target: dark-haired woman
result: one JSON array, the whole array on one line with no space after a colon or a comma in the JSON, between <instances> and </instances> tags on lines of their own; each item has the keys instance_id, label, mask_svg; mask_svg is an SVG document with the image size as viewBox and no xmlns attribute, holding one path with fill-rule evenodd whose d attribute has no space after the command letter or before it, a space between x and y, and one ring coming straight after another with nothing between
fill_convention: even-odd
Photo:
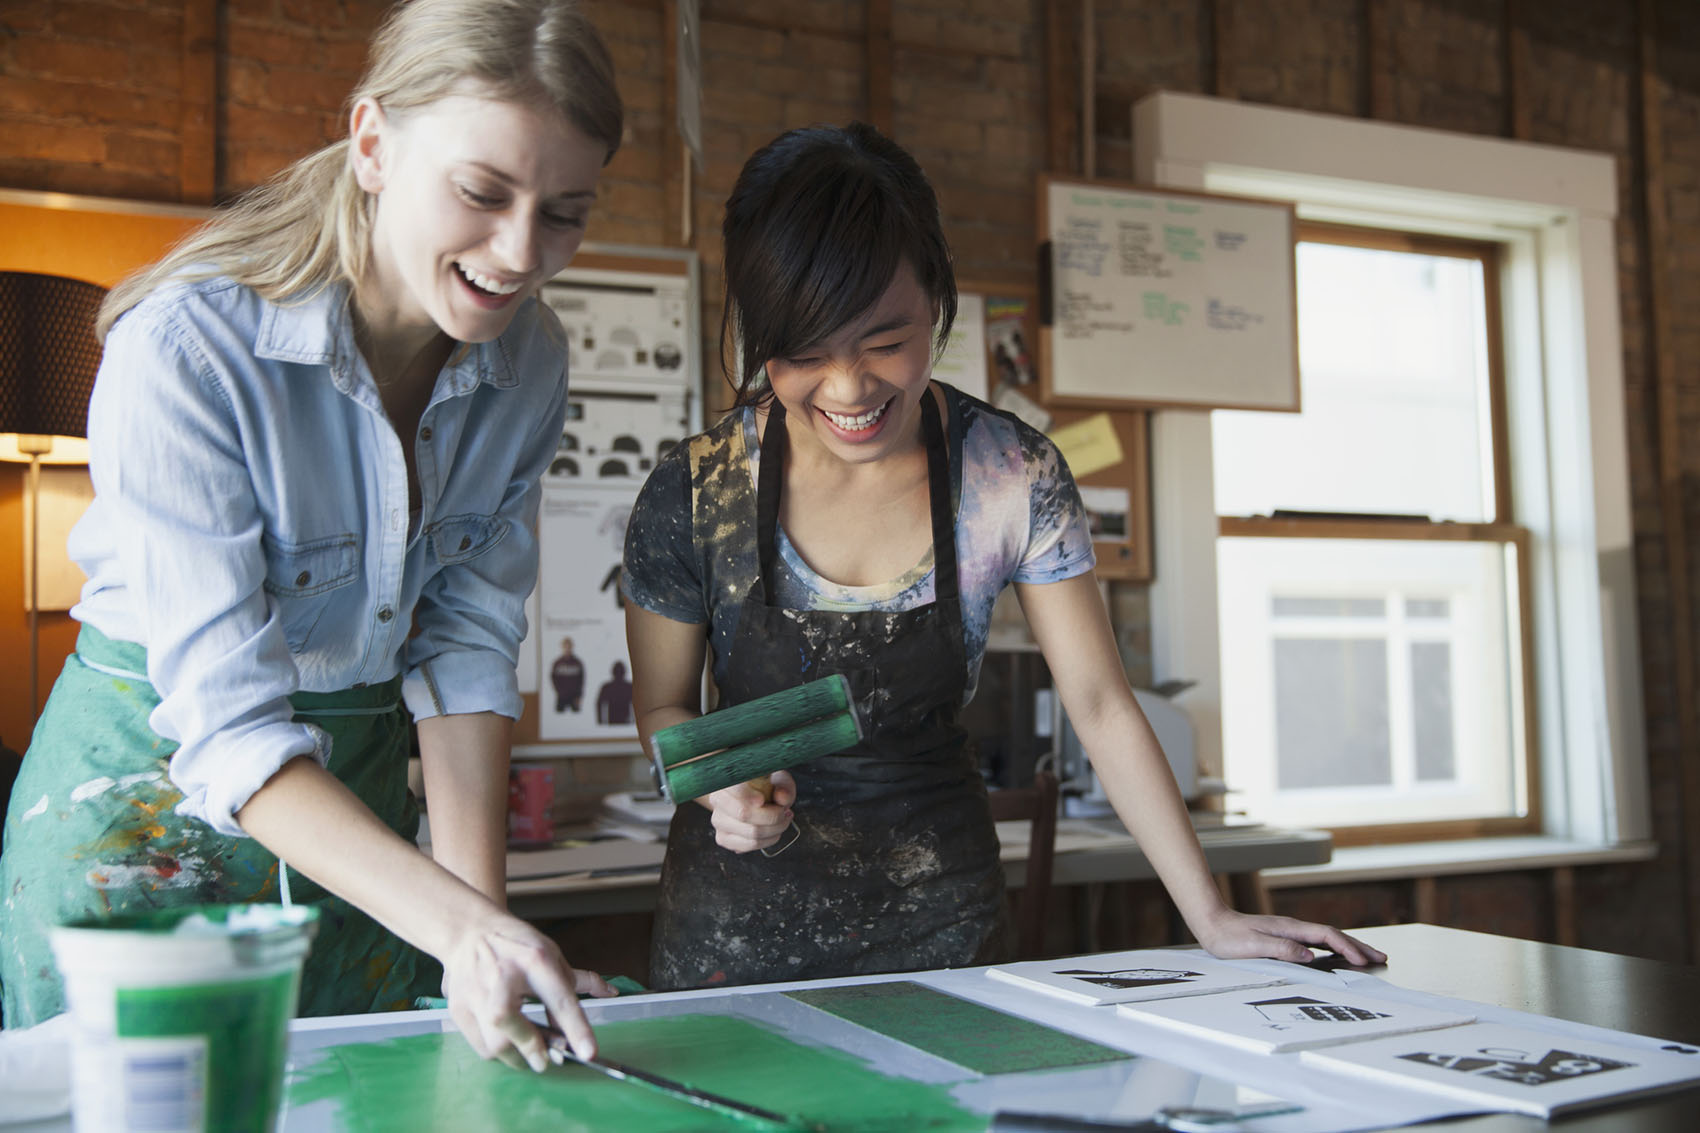
<instances>
[{"instance_id":1,"label":"dark-haired woman","mask_svg":"<svg viewBox=\"0 0 1700 1133\"><path fill-rule=\"evenodd\" d=\"M623 585L639 727L644 736L700 713L699 681L706 648L722 705L733 705L835 672L848 676L868 728L856 747L775 775L772 802L745 784L720 790L676 811L663 872L650 978L662 987L744 983L996 962L1003 957L1001 867L984 789L957 715L975 688L995 596L1011 583L1099 777L1201 944L1219 956L1309 959L1315 943L1362 965L1384 957L1329 926L1231 911L1214 885L1166 762L1128 686L1092 571L1095 559L1079 492L1054 445L1018 420L930 378L956 309L955 282L934 192L913 158L869 126L792 130L756 153L745 165L724 214L725 333L735 334L741 360L734 411L663 459L645 486L628 527Z\"/></svg>"}]
</instances>

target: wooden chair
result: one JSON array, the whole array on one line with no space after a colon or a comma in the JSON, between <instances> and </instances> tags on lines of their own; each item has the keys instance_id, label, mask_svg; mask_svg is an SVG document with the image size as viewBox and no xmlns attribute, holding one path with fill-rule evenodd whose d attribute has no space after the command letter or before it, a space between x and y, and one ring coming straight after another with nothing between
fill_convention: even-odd
<instances>
[{"instance_id":1,"label":"wooden chair","mask_svg":"<svg viewBox=\"0 0 1700 1133\"><path fill-rule=\"evenodd\" d=\"M1058 780L1050 771L1039 771L1031 787L994 790L988 793L993 821L1030 820L1029 847L1025 882L1017 906L1017 959L1040 958L1044 947L1047 908L1051 884L1058 810Z\"/></svg>"}]
</instances>

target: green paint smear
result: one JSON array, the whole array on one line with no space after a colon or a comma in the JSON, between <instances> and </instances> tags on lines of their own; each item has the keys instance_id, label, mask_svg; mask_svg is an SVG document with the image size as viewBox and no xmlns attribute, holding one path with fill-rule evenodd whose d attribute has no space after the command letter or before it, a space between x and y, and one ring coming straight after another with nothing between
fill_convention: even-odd
<instances>
[{"instance_id":1,"label":"green paint smear","mask_svg":"<svg viewBox=\"0 0 1700 1133\"><path fill-rule=\"evenodd\" d=\"M328 1099L338 1102L338 1129L348 1132L462 1133L468 1129L547 1130L551 1133L664 1133L727 1130L749 1133L774 1127L757 1119L730 1116L571 1064L538 1075L480 1059L459 1034L441 1033L326 1048L288 1084L287 1105L293 1108ZM752 1021L720 1015L686 1015L603 1023L596 1028L600 1056L695 1087L843 1133L985 1130L986 1118L959 1107L947 1087L888 1077L843 1052L798 1044Z\"/></svg>"},{"instance_id":2,"label":"green paint smear","mask_svg":"<svg viewBox=\"0 0 1700 1133\"><path fill-rule=\"evenodd\" d=\"M1104 1046L913 982L899 981L786 992L787 996L981 1074L997 1074L1095 1064L1135 1057L1127 1052Z\"/></svg>"}]
</instances>

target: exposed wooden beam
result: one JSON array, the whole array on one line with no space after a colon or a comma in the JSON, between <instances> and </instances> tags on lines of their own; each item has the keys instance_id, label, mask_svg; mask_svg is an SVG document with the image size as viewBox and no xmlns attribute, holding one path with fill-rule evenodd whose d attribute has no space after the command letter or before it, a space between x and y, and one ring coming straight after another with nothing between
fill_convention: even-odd
<instances>
[{"instance_id":1,"label":"exposed wooden beam","mask_svg":"<svg viewBox=\"0 0 1700 1133\"><path fill-rule=\"evenodd\" d=\"M1528 74L1530 47L1527 29L1521 17L1523 6L1522 0L1504 0L1502 35L1504 51L1505 127L1506 136L1520 140L1529 140L1532 136L1532 121L1525 78Z\"/></svg>"},{"instance_id":2,"label":"exposed wooden beam","mask_svg":"<svg viewBox=\"0 0 1700 1133\"><path fill-rule=\"evenodd\" d=\"M1364 0L1362 7L1362 23L1363 33L1361 50L1362 68L1360 98L1363 116L1377 120L1392 120L1395 110L1395 89L1396 57L1391 15L1388 0Z\"/></svg>"},{"instance_id":3,"label":"exposed wooden beam","mask_svg":"<svg viewBox=\"0 0 1700 1133\"><path fill-rule=\"evenodd\" d=\"M678 126L679 94L678 58L679 44L679 17L677 0L661 0L660 9L661 23L663 97L661 132L661 167L664 202L678 201L678 209L664 209L664 239L669 246L687 246L691 239L691 203L685 144Z\"/></svg>"},{"instance_id":4,"label":"exposed wooden beam","mask_svg":"<svg viewBox=\"0 0 1700 1133\"><path fill-rule=\"evenodd\" d=\"M182 202L192 204L210 204L214 202L217 186L217 143L215 106L217 95L218 0L184 0L182 11L180 100L179 196Z\"/></svg>"},{"instance_id":5,"label":"exposed wooden beam","mask_svg":"<svg viewBox=\"0 0 1700 1133\"><path fill-rule=\"evenodd\" d=\"M1677 714L1682 803L1681 816L1687 943L1690 963L1700 963L1700 718L1696 714L1695 630L1684 501L1684 448L1686 441L1682 420L1682 397L1674 348L1669 281L1671 276L1670 243L1663 129L1663 84L1658 71L1656 6L1653 0L1639 0L1637 12L1640 126L1638 141L1641 150L1646 221L1643 226L1648 348L1655 372L1660 489L1674 673L1671 697Z\"/></svg>"},{"instance_id":6,"label":"exposed wooden beam","mask_svg":"<svg viewBox=\"0 0 1700 1133\"><path fill-rule=\"evenodd\" d=\"M1045 54L1047 170L1056 173L1073 173L1077 169L1078 111L1075 85L1072 81L1076 62L1075 22L1072 18L1076 0L1048 0L1045 6Z\"/></svg>"},{"instance_id":7,"label":"exposed wooden beam","mask_svg":"<svg viewBox=\"0 0 1700 1133\"><path fill-rule=\"evenodd\" d=\"M1097 50L1094 0L1081 0L1080 63L1080 103L1081 173L1088 178L1096 177L1096 62Z\"/></svg>"},{"instance_id":8,"label":"exposed wooden beam","mask_svg":"<svg viewBox=\"0 0 1700 1133\"><path fill-rule=\"evenodd\" d=\"M1234 76L1232 54L1235 38L1234 0L1212 0L1209 7L1210 29L1209 39L1211 50L1207 64L1212 94L1220 98L1237 99L1239 95Z\"/></svg>"},{"instance_id":9,"label":"exposed wooden beam","mask_svg":"<svg viewBox=\"0 0 1700 1133\"><path fill-rule=\"evenodd\" d=\"M867 110L870 124L889 136L893 134L893 85L892 0L868 0L866 11L866 42Z\"/></svg>"}]
</instances>

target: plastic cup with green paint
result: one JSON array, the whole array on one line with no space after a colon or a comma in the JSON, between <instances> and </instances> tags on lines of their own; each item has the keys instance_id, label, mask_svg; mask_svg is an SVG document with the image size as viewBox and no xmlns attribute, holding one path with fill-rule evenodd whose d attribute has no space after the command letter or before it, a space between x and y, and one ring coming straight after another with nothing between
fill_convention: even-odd
<instances>
[{"instance_id":1,"label":"plastic cup with green paint","mask_svg":"<svg viewBox=\"0 0 1700 1133\"><path fill-rule=\"evenodd\" d=\"M164 1129L240 1133L273 1133L281 1101L289 1022L296 1012L302 965L317 926L318 910L301 905L189 906L106 920L85 920L52 930L51 942L77 1032L72 1062L74 1124L79 1133Z\"/></svg>"}]
</instances>

